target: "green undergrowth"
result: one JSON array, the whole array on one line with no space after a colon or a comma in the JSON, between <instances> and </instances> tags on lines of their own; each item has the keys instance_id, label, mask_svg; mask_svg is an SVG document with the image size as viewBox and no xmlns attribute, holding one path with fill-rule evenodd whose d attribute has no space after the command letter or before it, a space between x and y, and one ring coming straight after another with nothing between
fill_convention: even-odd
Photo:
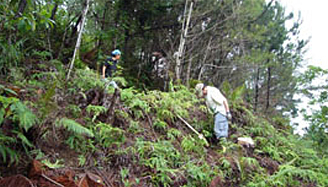
<instances>
[{"instance_id":1,"label":"green undergrowth","mask_svg":"<svg viewBox=\"0 0 328 187\"><path fill-rule=\"evenodd\" d=\"M20 155L25 154L31 159L38 159L53 166L60 162L67 166L72 165L83 168L94 167L114 172L115 184L119 186L133 186L138 184L142 186L210 186L285 186L328 186L328 159L313 148L312 142L293 134L288 124L282 125L279 120L265 118L254 114L243 100L244 87L231 89L228 84L224 84L223 89L229 100L232 109L233 119L230 125L230 134L228 140L227 151L223 153L220 146L214 141L213 132L213 117L207 110L202 99L197 98L194 92L181 85L171 85L170 92L163 92L156 90L141 91L134 88L124 88L126 81L122 78L115 78L122 88L120 92L118 101L112 109L112 114L104 101L104 97L110 101L114 93L114 88L104 91L104 84L99 80L99 76L91 70L77 70L70 81L65 82L65 74L61 70L48 73L36 73L28 79L22 80L17 76L10 84L18 86L25 85L26 94L22 96L17 96L5 86L0 86L1 92L0 120L1 124L0 139L1 143L0 148L2 165L17 164L21 162ZM181 116L206 137L210 144L208 148L177 116ZM247 148L237 144L237 137L251 137L255 142L255 148ZM69 158L60 154L63 147L74 154ZM10 133L5 129L4 120L11 121ZM49 146L58 151L55 155L49 150Z\"/></svg>"}]
</instances>

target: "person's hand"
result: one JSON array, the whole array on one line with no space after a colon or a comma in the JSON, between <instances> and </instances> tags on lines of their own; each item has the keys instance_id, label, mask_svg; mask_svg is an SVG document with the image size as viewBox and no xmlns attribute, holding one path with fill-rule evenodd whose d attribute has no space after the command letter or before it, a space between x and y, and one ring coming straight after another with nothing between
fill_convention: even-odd
<instances>
[{"instance_id":1,"label":"person's hand","mask_svg":"<svg viewBox=\"0 0 328 187\"><path fill-rule=\"evenodd\" d=\"M230 112L227 112L226 115L227 119L230 120L232 119L232 116Z\"/></svg>"}]
</instances>

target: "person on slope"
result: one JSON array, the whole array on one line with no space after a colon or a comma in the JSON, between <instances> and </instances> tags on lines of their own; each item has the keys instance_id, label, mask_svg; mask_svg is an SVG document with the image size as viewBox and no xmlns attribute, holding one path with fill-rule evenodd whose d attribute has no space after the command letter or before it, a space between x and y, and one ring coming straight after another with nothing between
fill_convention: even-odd
<instances>
[{"instance_id":1,"label":"person on slope","mask_svg":"<svg viewBox=\"0 0 328 187\"><path fill-rule=\"evenodd\" d=\"M113 74L116 70L117 68L118 60L120 59L121 55L121 51L117 49L113 51L112 50L111 57L107 59L106 60L102 66L102 78L105 83L105 87L107 88L110 85L114 87L115 89L118 88L118 87L115 81L112 81L108 80L109 78L113 76Z\"/></svg>"},{"instance_id":2,"label":"person on slope","mask_svg":"<svg viewBox=\"0 0 328 187\"><path fill-rule=\"evenodd\" d=\"M207 107L213 112L214 116L214 132L216 137L224 147L225 142L226 144L226 139L228 136L228 119L230 120L231 119L231 115L229 107L227 100L220 91L220 90L214 87L205 85L206 84L200 83L195 86L196 91L201 97L205 97ZM223 146L224 151L225 153L225 146L224 148Z\"/></svg>"}]
</instances>

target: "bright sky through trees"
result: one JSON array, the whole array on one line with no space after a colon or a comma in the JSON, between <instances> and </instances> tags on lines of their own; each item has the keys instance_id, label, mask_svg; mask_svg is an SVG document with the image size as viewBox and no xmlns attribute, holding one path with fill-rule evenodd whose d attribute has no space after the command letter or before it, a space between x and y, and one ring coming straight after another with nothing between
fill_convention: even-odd
<instances>
[{"instance_id":1,"label":"bright sky through trees","mask_svg":"<svg viewBox=\"0 0 328 187\"><path fill-rule=\"evenodd\" d=\"M324 23L328 16L328 12L326 9L328 2L324 0L317 0L313 1L303 0L279 0L286 9L286 13L294 12L296 19L300 12L302 23L300 31L300 37L304 39L311 38L307 46L307 52L305 56L305 60L308 65L312 65L319 66L324 69L328 69L328 57L327 53L328 35L328 25ZM300 125L297 128L296 133L300 134L304 134L303 128L308 126L308 123L304 121L301 116L294 120ZM302 98L303 103L298 106L301 108L305 108L310 109L306 106L309 100L308 98Z\"/></svg>"},{"instance_id":2,"label":"bright sky through trees","mask_svg":"<svg viewBox=\"0 0 328 187\"><path fill-rule=\"evenodd\" d=\"M308 51L306 55L307 62L312 65L320 66L325 69L328 69L328 57L327 53L328 37L328 25L324 23L326 23L326 19L328 16L327 5L328 7L328 1L322 0L308 1L310 0L279 0L286 8L286 12L293 12L297 14L300 12L302 17L303 23L301 27L301 31L300 36L305 39L310 37L310 41L308 45Z\"/></svg>"}]
</instances>

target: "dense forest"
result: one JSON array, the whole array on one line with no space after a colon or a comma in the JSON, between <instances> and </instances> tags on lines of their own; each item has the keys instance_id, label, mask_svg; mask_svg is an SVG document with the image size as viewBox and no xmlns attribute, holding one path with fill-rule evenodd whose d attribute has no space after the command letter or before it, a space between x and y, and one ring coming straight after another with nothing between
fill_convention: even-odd
<instances>
[{"instance_id":1,"label":"dense forest","mask_svg":"<svg viewBox=\"0 0 328 187\"><path fill-rule=\"evenodd\" d=\"M301 16L288 12L277 0L82 0L1 0L0 6L0 186L17 187L72 187L165 186L212 186L288 187L295 186L328 186L328 151L326 146L328 142L328 71L314 66L306 66L304 61L308 40L300 37ZM207 108L203 98L198 97L194 89L196 84L201 82L220 89L227 98L231 109L232 118L229 122L229 133L226 152L222 150L213 133L214 116ZM117 69L111 79L117 83L119 88L107 87L102 80L102 66L115 49L122 52ZM296 126L291 119L302 115L309 125L302 136L294 133ZM241 137L247 137L254 141L254 145L248 146L237 140ZM304 97L310 99L306 109L298 108ZM204 136L198 136L189 126Z\"/></svg>"}]
</instances>

